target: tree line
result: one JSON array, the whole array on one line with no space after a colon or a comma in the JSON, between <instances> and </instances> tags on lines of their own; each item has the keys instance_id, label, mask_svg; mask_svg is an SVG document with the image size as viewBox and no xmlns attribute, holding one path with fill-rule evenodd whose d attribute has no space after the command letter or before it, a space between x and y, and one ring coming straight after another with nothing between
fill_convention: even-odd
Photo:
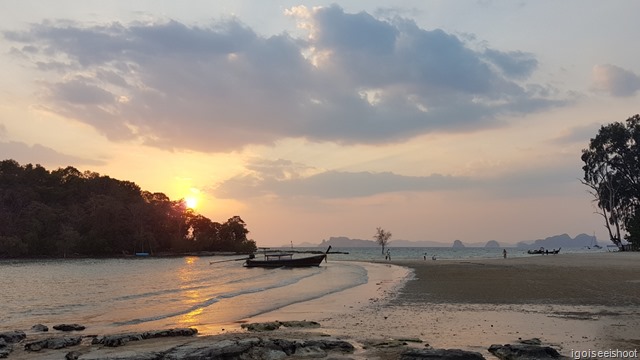
<instances>
[{"instance_id":1,"label":"tree line","mask_svg":"<svg viewBox=\"0 0 640 360\"><path fill-rule=\"evenodd\" d=\"M154 254L208 251L252 252L256 250L256 242L247 238L248 231L245 223L239 216L235 216L222 223L215 222L187 207L184 200L172 200L163 193L144 191L133 182L114 179L91 171L82 172L71 166L50 171L41 166L29 164L22 166L15 160L2 160L0 164L0 257L15 257L118 256L143 252Z\"/></svg>"}]
</instances>

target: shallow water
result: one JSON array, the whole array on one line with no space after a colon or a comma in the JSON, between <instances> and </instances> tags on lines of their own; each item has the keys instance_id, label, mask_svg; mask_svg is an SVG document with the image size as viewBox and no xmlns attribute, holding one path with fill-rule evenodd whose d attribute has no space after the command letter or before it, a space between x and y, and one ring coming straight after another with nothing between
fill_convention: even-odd
<instances>
[{"instance_id":1,"label":"shallow water","mask_svg":"<svg viewBox=\"0 0 640 360\"><path fill-rule=\"evenodd\" d=\"M359 285L367 282L367 271L362 267L351 263L331 262L315 268L281 269L244 268L241 261L221 263L210 265L210 261L230 259L218 257L187 257L183 258L90 259L26 261L0 261L0 331L26 330L39 323L51 326L62 323L77 323L87 326L87 331L93 333L107 333L191 326L204 328L231 323L280 308L287 305L313 299Z\"/></svg>"}]
</instances>

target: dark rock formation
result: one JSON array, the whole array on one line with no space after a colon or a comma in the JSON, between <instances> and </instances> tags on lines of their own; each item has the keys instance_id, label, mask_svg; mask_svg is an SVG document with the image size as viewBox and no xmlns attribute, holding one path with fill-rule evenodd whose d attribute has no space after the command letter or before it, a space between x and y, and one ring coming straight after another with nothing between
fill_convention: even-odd
<instances>
[{"instance_id":1,"label":"dark rock formation","mask_svg":"<svg viewBox=\"0 0 640 360\"><path fill-rule=\"evenodd\" d=\"M46 332L50 329L48 327L42 324L36 324L31 327L31 330L39 332Z\"/></svg>"},{"instance_id":2,"label":"dark rock formation","mask_svg":"<svg viewBox=\"0 0 640 360\"><path fill-rule=\"evenodd\" d=\"M497 241L493 240L491 240L487 242L484 247L487 248L499 248L500 246L500 245Z\"/></svg>"},{"instance_id":3,"label":"dark rock formation","mask_svg":"<svg viewBox=\"0 0 640 360\"><path fill-rule=\"evenodd\" d=\"M250 331L254 331L258 332L263 331L271 331L279 329L282 326L290 328L316 328L321 327L319 323L311 321L283 321L285 322L277 321L272 322L254 323L242 324L241 327Z\"/></svg>"},{"instance_id":4,"label":"dark rock formation","mask_svg":"<svg viewBox=\"0 0 640 360\"><path fill-rule=\"evenodd\" d=\"M558 351L550 347L537 345L525 344L521 343L519 344L508 344L504 345L494 344L489 347L488 351L495 356L503 360L532 360L541 359L539 360L548 359L568 359L557 352Z\"/></svg>"},{"instance_id":5,"label":"dark rock formation","mask_svg":"<svg viewBox=\"0 0 640 360\"><path fill-rule=\"evenodd\" d=\"M81 355L81 353L76 351L74 351L67 353L65 356L65 360L78 360Z\"/></svg>"},{"instance_id":6,"label":"dark rock formation","mask_svg":"<svg viewBox=\"0 0 640 360\"><path fill-rule=\"evenodd\" d=\"M300 341L296 340L252 338L241 339L191 343L174 348L164 354L164 359L171 360L227 359L279 359L293 355L297 357L316 358L327 357L327 352L336 351L343 353L352 353L355 349L351 344L345 341L329 339Z\"/></svg>"},{"instance_id":7,"label":"dark rock formation","mask_svg":"<svg viewBox=\"0 0 640 360\"><path fill-rule=\"evenodd\" d=\"M456 349L409 349L401 354L401 360L426 360L430 359L435 360L486 360L480 353Z\"/></svg>"},{"instance_id":8,"label":"dark rock formation","mask_svg":"<svg viewBox=\"0 0 640 360\"><path fill-rule=\"evenodd\" d=\"M116 347L124 345L128 342L133 341L139 341L147 339L166 337L191 336L197 334L197 329L193 328L177 328L175 329L161 330L138 333L132 333L100 336L96 337L92 340L92 344L98 344L110 347Z\"/></svg>"},{"instance_id":9,"label":"dark rock formation","mask_svg":"<svg viewBox=\"0 0 640 360\"><path fill-rule=\"evenodd\" d=\"M6 358L12 352L13 348L13 346L9 344L2 338L0 338L0 358Z\"/></svg>"},{"instance_id":10,"label":"dark rock formation","mask_svg":"<svg viewBox=\"0 0 640 360\"><path fill-rule=\"evenodd\" d=\"M85 329L85 326L77 324L59 324L52 327L56 330L69 332L67 331L81 331Z\"/></svg>"},{"instance_id":11,"label":"dark rock formation","mask_svg":"<svg viewBox=\"0 0 640 360\"><path fill-rule=\"evenodd\" d=\"M4 332L0 333L0 339L4 340L8 344L20 342L22 340L26 338L26 334L22 331L10 331L8 332Z\"/></svg>"},{"instance_id":12,"label":"dark rock formation","mask_svg":"<svg viewBox=\"0 0 640 360\"><path fill-rule=\"evenodd\" d=\"M75 337L50 338L27 343L24 345L24 349L28 351L39 351L43 349L59 349L80 344L82 337L78 336Z\"/></svg>"}]
</instances>

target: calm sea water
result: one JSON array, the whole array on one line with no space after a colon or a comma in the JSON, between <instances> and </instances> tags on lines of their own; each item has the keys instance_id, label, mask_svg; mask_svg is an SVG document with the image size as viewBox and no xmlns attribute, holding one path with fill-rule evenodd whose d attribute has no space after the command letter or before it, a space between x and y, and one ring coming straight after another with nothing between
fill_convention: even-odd
<instances>
[{"instance_id":1,"label":"calm sea water","mask_svg":"<svg viewBox=\"0 0 640 360\"><path fill-rule=\"evenodd\" d=\"M49 326L64 323L77 323L87 326L86 332L98 334L179 327L195 327L204 333L216 332L232 323L295 303L302 302L347 289L367 282L367 270L356 262L343 260L385 260L379 248L332 249L350 254L330 254L328 262L317 268L279 269L244 268L241 261L232 261L213 264L209 262L232 259L228 257L138 258L114 259L6 260L0 262L0 331L20 330L27 331L34 325L40 323ZM422 259L426 252L429 260L433 254L440 260L453 259L502 257L502 249L468 248L463 249L441 248L390 248L392 259ZM508 249L510 256L528 256L524 250ZM584 249L566 250L580 253Z\"/></svg>"}]
</instances>

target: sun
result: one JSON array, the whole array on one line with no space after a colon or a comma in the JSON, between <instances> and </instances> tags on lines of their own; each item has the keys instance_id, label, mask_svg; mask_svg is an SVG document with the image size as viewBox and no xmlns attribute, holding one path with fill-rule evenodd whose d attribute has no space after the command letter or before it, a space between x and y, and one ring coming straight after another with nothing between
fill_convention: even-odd
<instances>
[{"instance_id":1,"label":"sun","mask_svg":"<svg viewBox=\"0 0 640 360\"><path fill-rule=\"evenodd\" d=\"M188 208L192 209L196 209L196 208L198 204L198 200L196 197L190 196L185 198L185 203Z\"/></svg>"}]
</instances>

